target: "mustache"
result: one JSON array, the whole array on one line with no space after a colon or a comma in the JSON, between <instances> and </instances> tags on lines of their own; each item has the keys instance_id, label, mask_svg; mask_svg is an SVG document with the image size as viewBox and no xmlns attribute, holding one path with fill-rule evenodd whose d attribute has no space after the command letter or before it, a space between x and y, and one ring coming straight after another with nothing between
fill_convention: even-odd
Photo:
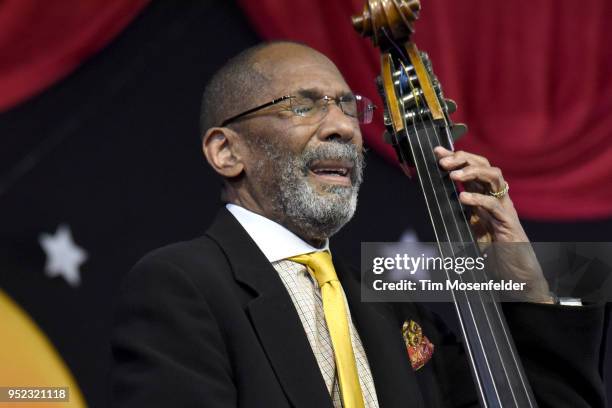
<instances>
[{"instance_id":1,"label":"mustache","mask_svg":"<svg viewBox=\"0 0 612 408\"><path fill-rule=\"evenodd\" d=\"M303 174L307 175L310 167L315 161L324 160L330 160L347 161L353 164L350 175L353 186L357 186L362 182L364 163L364 158L363 149L351 143L336 141L330 141L311 148L307 148L300 157L301 167Z\"/></svg>"}]
</instances>

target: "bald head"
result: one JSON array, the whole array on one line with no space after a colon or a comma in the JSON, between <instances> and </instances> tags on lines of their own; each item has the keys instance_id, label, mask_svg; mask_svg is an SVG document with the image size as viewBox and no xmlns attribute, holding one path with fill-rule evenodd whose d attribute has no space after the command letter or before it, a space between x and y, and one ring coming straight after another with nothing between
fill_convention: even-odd
<instances>
[{"instance_id":1,"label":"bald head","mask_svg":"<svg viewBox=\"0 0 612 408\"><path fill-rule=\"evenodd\" d=\"M202 115L202 150L209 164L225 181L224 201L234 203L277 222L317 246L334 233L351 218L355 210L363 165L362 140L357 116L346 111L345 101L353 94L339 71L327 57L304 45L286 42L276 42L258 45L243 52L232 59L216 73L204 93ZM252 112L230 122L229 126L220 126L224 121L255 108ZM265 104L284 96L293 96L288 102L286 97L274 104Z\"/></svg>"},{"instance_id":2,"label":"bald head","mask_svg":"<svg viewBox=\"0 0 612 408\"><path fill-rule=\"evenodd\" d=\"M303 44L287 41L275 41L258 44L243 51L229 60L216 72L207 85L203 95L200 116L200 132L202 136L211 127L219 126L226 119L276 97L283 96L277 94L277 89L282 88L282 79L290 74L293 64L304 64L311 63L324 64L337 71L335 65L325 56L319 52Z\"/></svg>"}]
</instances>

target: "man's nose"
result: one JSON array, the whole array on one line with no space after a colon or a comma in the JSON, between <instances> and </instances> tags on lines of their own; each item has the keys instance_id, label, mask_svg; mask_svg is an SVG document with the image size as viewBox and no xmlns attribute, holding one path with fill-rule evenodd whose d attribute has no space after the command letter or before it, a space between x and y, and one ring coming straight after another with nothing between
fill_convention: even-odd
<instances>
[{"instance_id":1,"label":"man's nose","mask_svg":"<svg viewBox=\"0 0 612 408\"><path fill-rule=\"evenodd\" d=\"M331 100L326 106L327 112L320 129L319 136L322 141L326 141L339 140L347 142L352 141L356 142L357 138L361 139L359 128L355 119L345 114L339 106Z\"/></svg>"}]
</instances>

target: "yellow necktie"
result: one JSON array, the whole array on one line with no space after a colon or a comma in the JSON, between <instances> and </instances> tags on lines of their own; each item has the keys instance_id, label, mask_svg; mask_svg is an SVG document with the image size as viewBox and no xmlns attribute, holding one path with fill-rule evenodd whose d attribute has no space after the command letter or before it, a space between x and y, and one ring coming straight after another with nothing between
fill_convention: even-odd
<instances>
[{"instance_id":1,"label":"yellow necktie","mask_svg":"<svg viewBox=\"0 0 612 408\"><path fill-rule=\"evenodd\" d=\"M342 289L332 262L331 255L328 251L311 253L288 258L289 260L306 265L313 273L320 287L323 304L324 315L330 335L333 347L341 395L344 408L363 408L364 404L362 392L358 376L355 359L350 336L348 318Z\"/></svg>"}]
</instances>

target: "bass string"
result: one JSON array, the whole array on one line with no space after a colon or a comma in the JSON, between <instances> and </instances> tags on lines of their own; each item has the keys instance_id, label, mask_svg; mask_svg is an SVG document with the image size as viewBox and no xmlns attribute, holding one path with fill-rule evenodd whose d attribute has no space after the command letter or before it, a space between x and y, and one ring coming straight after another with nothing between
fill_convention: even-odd
<instances>
[{"instance_id":1,"label":"bass string","mask_svg":"<svg viewBox=\"0 0 612 408\"><path fill-rule=\"evenodd\" d=\"M516 354L508 333L504 324L501 311L499 310L499 306L491 291L486 291L500 323L500 327L506 341L509 346L509 350L514 363L517 368L517 372L530 406L533 406L530 393L527 387L527 383L520 368ZM492 336L506 378L509 379L509 376L496 336ZM486 307L485 302L482 297L482 291L478 291L478 295L488 324L492 331L493 325ZM441 138L434 125L433 129L438 145L441 145ZM424 128L427 130L420 110L416 110ZM431 111L425 110L426 114L429 115L430 122L434 124L434 120ZM513 388L509 387L514 402L518 404ZM445 116L444 119L444 125L447 130L451 130ZM460 211L466 225L469 225L465 215L464 211ZM452 188L454 193L457 194L455 183L451 183ZM430 148L433 152L433 147L428 136L427 139ZM470 229L468 229L472 242L475 242ZM450 207L450 200L448 195L445 195ZM439 167L437 166L438 174L441 178ZM483 273L486 279L486 272ZM461 231L458 232L461 236ZM411 85L413 84L409 81Z\"/></svg>"},{"instance_id":2,"label":"bass string","mask_svg":"<svg viewBox=\"0 0 612 408\"><path fill-rule=\"evenodd\" d=\"M426 124L420 109L418 95L409 77L407 68L400 59L404 73L408 78L408 82L411 86L417 107L415 118L418 115L420 121L425 131L430 150L433 152L433 148ZM518 368L518 362L516 357L507 332L503 323L501 325L502 331L507 342L510 346L510 352L515 363ZM497 352L500 357L500 361L507 380L509 378L508 373L498 345L494 335L493 338ZM412 123L423 158L426 162L425 152L421 143L418 131L415 123L415 119ZM426 171L434 192L434 198L439 210L442 211L439 201L435 193L435 189L431 175L428 168L426 166ZM530 394L527 389L525 379L524 379L520 369L519 368L518 374L530 404L532 407L530 396ZM407 59L401 49L389 36L383 28L384 34L390 42L397 50L401 57ZM492 331L492 324L484 304L481 293L479 291L479 296L487 322ZM499 320L503 322L497 302L492 302ZM439 145L442 145L440 136L434 125L433 130L436 139ZM441 218L445 232L450 242L450 235L443 217ZM456 227L460 237L462 236L461 230L458 226L456 219L453 218ZM470 236L469 242L476 244L470 229L468 228ZM482 338L477 327L475 328L482 348ZM430 110L425 113L428 114L430 122L434 123ZM445 196L452 213L452 205L448 196L448 195ZM490 366L486 358L486 353L483 353L489 372L491 372ZM448 131L449 130L449 126L445 116L444 119L444 125ZM470 303L468 301L468 306L473 320L474 316ZM437 165L436 167L440 181L442 178L439 167ZM463 211L460 211L462 215L464 222L469 225ZM510 390L513 398L516 404L516 397L511 386ZM461 320L461 316L459 316L460 322L462 326L462 330L465 332L464 324ZM457 194L456 188L453 182L451 183L454 193ZM454 254L451 243L451 252ZM493 298L493 293L488 294ZM464 290L464 296L468 297ZM445 189L447 186L443 184ZM497 396L499 402L499 394ZM448 277L448 271L446 271L447 275ZM495 389L496 393L497 395L497 389Z\"/></svg>"},{"instance_id":3,"label":"bass string","mask_svg":"<svg viewBox=\"0 0 612 408\"><path fill-rule=\"evenodd\" d=\"M487 321L488 325L492 330L493 323L489 315L483 295L483 291L490 298L489 302L492 306L500 324L499 325L505 341L509 347L510 354L517 369L517 373L521 382L522 387L528 400L529 406L533 408L533 404L531 400L531 395L527 387L527 383L520 368L516 354L505 325L503 322L502 314L492 291L486 290L479 290L478 293L484 314ZM497 337L493 335L492 337L506 378L509 378L508 370L504 361L503 356L498 343ZM514 402L518 405L518 402L513 387L509 387ZM434 132L438 144L441 144L441 139L434 125ZM486 271L483 271L483 276L488 280ZM434 121L430 111L428 113L432 122ZM465 215L463 211L461 212L465 220ZM452 185L456 193L454 182ZM445 126L448 126L445 119ZM433 146L430 146L433 151ZM462 277L459 278L463 281Z\"/></svg>"},{"instance_id":4,"label":"bass string","mask_svg":"<svg viewBox=\"0 0 612 408\"><path fill-rule=\"evenodd\" d=\"M481 308L487 321L487 325L493 334L493 324L484 300L482 290L477 291ZM508 381L510 376L502 355L496 336L492 334L492 338L505 376ZM492 292L487 290L486 293L490 299L490 303L492 304L498 319L501 323L501 315ZM434 124L433 132L438 145L442 145L440 136ZM506 342L510 345L509 339L503 323L500 326L505 338ZM509 387L512 398L517 406L518 402L513 387ZM520 369L518 371L523 387L529 396ZM433 151L433 146L427 133L427 141L429 150ZM426 111L430 122L435 123L431 111ZM464 222L469 225L465 214L461 208L460 212ZM448 194L445 194L446 199L452 212L452 205ZM515 365L517 361L512 346L510 349ZM449 183L452 186L453 192L457 197L457 191L454 183ZM468 227L468 231L471 238L469 242L475 242L475 241L470 229ZM419 109L419 118L427 130L423 118ZM467 304L470 309L470 314L474 317L471 304L468 300ZM443 177L438 166L436 166L439 178ZM461 237L461 231L454 217L453 218ZM474 245L475 253L479 253L476 243ZM444 117L444 126L448 127L448 123ZM459 275L459 279L463 282L463 275ZM443 183L445 191L447 184ZM486 277L486 271L483 271L483 275ZM467 294L464 290L464 295L467 299ZM487 364L490 373L491 372L489 364ZM483 354L486 359L486 353ZM497 395L498 399L499 402L499 395ZM462 237L461 241L464 242Z\"/></svg>"},{"instance_id":5,"label":"bass string","mask_svg":"<svg viewBox=\"0 0 612 408\"><path fill-rule=\"evenodd\" d=\"M425 168L424 171L416 171L422 186L426 186L421 175L423 172L427 174L429 183L435 192L435 188L429 169ZM482 338L477 326L475 326L477 338L483 352L489 373L491 373L491 369L484 350ZM419 139L419 132L416 126L416 121L413 119L412 124L422 156L425 162L426 159L423 147ZM383 27L383 32L389 41L396 49L399 55L407 60L401 49L390 37ZM459 323L465 338L468 339L466 325L461 314L458 312ZM444 232L449 242L452 242L449 231L443 216L440 216ZM434 199L440 213L442 215L442 211L440 203L434 193ZM482 394L483 394L481 381L477 374L476 376L477 384ZM467 350L473 365L475 367L474 357L469 347ZM468 307L472 320L476 319L468 302ZM435 227L434 232L439 243L442 242ZM408 81L416 98L415 90L410 79ZM455 296L455 292L451 291L456 306L458 304ZM400 63L402 63L405 74L409 77L405 66L400 59ZM430 203L427 194L424 194L425 202ZM445 268L445 275L450 279L449 271ZM413 154L417 153L415 147L411 146ZM418 99L414 98L417 103L417 113L419 110ZM416 159L414 164L418 167L420 162ZM451 244L451 252L454 257L454 252ZM409 137L408 141L412 146L412 142ZM434 222L432 214L430 215L433 224ZM467 294L464 290L464 295L467 299ZM443 252L441 246L439 251ZM401 95L401 85L399 89ZM421 117L422 124L424 122ZM497 389L495 390L497 396ZM425 131L427 132L426 126Z\"/></svg>"},{"instance_id":6,"label":"bass string","mask_svg":"<svg viewBox=\"0 0 612 408\"><path fill-rule=\"evenodd\" d=\"M506 325L503 323L504 319L500 310L497 302L492 292L487 290L485 291L489 298L489 303L492 304L500 324L501 330L504 336L504 339L509 346L510 353L514 363L517 368L517 372L523 389L528 400L530 407L534 406L531 398L531 394L528 389L526 380L520 367L519 360L512 345L512 341L506 329ZM496 336L492 336L506 377L509 378L508 372L498 344ZM487 322L491 330L493 326L486 308L484 299L482 297L482 291L478 291L478 293ZM438 145L442 145L441 138L434 124L433 129ZM450 126L445 117L443 117L444 124L448 136L450 133ZM435 123L430 109L425 111L429 118L430 122ZM423 120L420 109L416 111L425 129L427 129ZM464 211L460 211L463 220L468 226L469 224ZM449 183L452 187L454 194L458 197L455 183ZM467 228L472 242L476 243L471 230ZM513 388L509 387L514 401L517 403ZM431 152L434 146L432 146L429 137L427 139ZM452 208L448 194L447 193L446 198ZM436 166L441 180L440 168ZM400 59L400 61L406 73L406 68ZM485 271L483 271L484 276L488 279ZM408 81L413 89L414 89L411 81ZM477 243L475 247L478 252ZM458 232L461 236L461 231Z\"/></svg>"},{"instance_id":7,"label":"bass string","mask_svg":"<svg viewBox=\"0 0 612 408\"><path fill-rule=\"evenodd\" d=\"M416 106L416 115L412 122L412 126L416 136L416 140L420 151L423 162L427 163L427 158L416 123L417 115L423 127L427 139L430 140L429 133L424 119L421 113L421 108L416 90L408 77L408 83L415 98ZM447 240L449 244L450 251L453 257L456 255L452 244L453 240L450 233L443 215L442 205L435 192L435 186L432 175L427 165L425 165L424 169L433 192L433 198L440 213L440 217ZM493 377L491 366L484 348L484 343L481 334L477 325L473 325L486 365L487 369L491 378ZM458 314L460 325L467 339L467 329L461 314ZM472 320L475 321L475 316L470 301L466 303ZM495 382L491 381L498 401L501 406L501 400ZM404 74L408 76L407 69L403 62L400 60ZM455 229L461 238L461 232L455 219ZM481 380L477 374L478 385L482 393L482 387ZM436 164L439 180L443 179L439 168ZM450 271L444 267L447 278L450 279ZM455 291L451 291L456 305L458 304L455 295ZM461 291L467 300L468 295L465 289ZM450 207L452 212L452 206L448 200L449 209ZM459 275L459 280L463 282L463 278ZM475 357L471 356L473 363ZM429 147L433 152L433 146ZM413 150L415 155L417 152ZM419 160L415 160L415 164ZM439 249L443 253L442 248ZM427 201L427 195L425 195Z\"/></svg>"},{"instance_id":8,"label":"bass string","mask_svg":"<svg viewBox=\"0 0 612 408\"><path fill-rule=\"evenodd\" d=\"M417 171L417 175L422 186L426 187L422 177L422 173L426 173L433 192L434 190L433 198L440 212L443 229L448 241L452 243L449 230L444 219L440 203L435 194L435 188L431 174L426 166L424 171ZM477 326L473 325L476 331L476 335L481 348L490 377L492 377L490 365L486 356L483 343L482 338ZM410 85L417 104L417 112L421 118L421 123L425 124L421 115L416 92L408 74L406 67L402 62L400 58L400 62ZM423 160L426 161L424 150L419 137L419 132L416 126L416 120L412 120L412 124L422 156ZM468 340L466 324L461 313L457 313L461 329L465 338ZM392 45L396 48L400 57L404 57L407 60L399 46L392 40L384 28L383 32ZM475 378L481 395L484 395L483 386L480 376L476 373ZM470 347L467 347L468 354L472 363L472 367L476 367L473 353ZM441 241L437 229L434 226L434 231L442 254ZM471 315L472 320L475 321L475 317L471 306L468 301L468 309ZM408 142L410 143L412 152L416 155L417 151L412 144L412 140L408 137ZM455 292L451 291L455 305L458 309L458 302L455 296ZM495 386L494 381L493 384L495 393L499 401L499 394ZM444 267L446 276L450 279L449 271ZM427 194L425 192L424 197L430 208ZM430 215L432 224L435 224L430 209ZM399 93L401 97L401 77L400 79ZM419 160L415 160L415 166L419 167ZM454 252L451 244L451 252L454 258ZM464 289L464 295L467 299L467 294ZM428 127L424 126L426 134Z\"/></svg>"}]
</instances>

